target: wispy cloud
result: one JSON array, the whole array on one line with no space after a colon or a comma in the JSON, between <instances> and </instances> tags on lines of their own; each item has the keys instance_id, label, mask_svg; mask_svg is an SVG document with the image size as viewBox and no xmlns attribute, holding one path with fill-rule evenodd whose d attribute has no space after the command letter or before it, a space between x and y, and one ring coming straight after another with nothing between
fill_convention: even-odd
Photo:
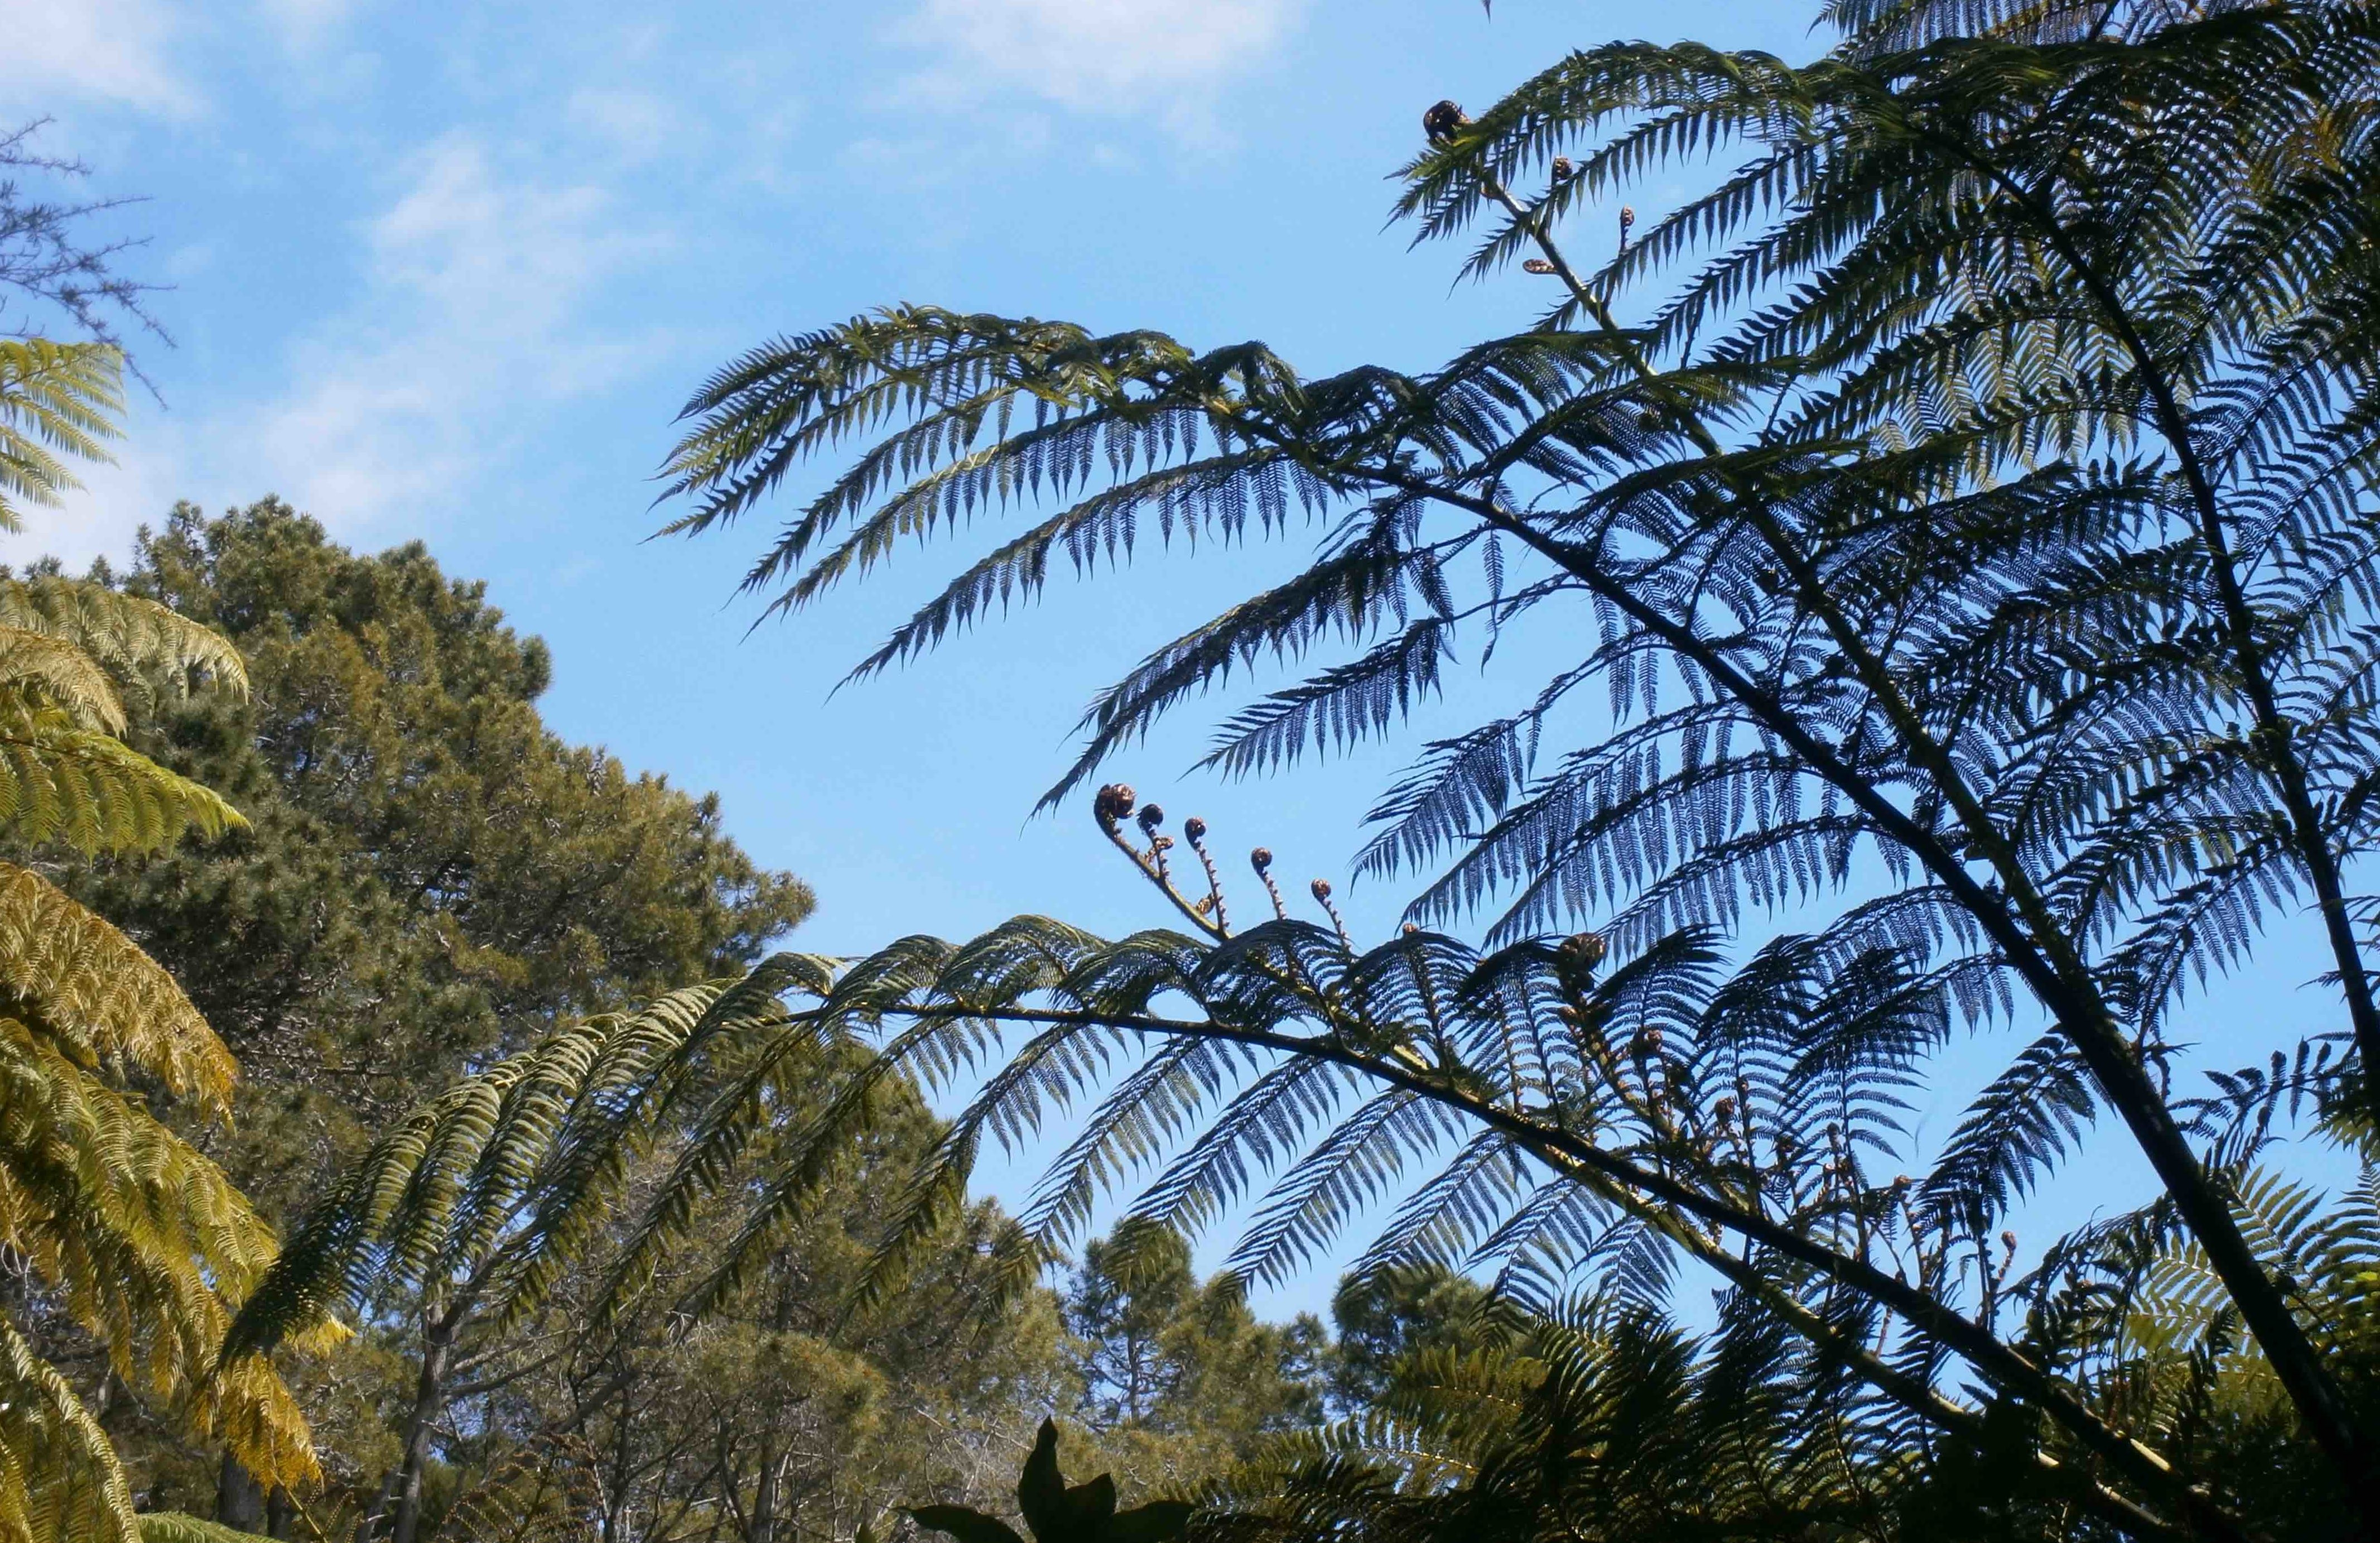
<instances>
[{"instance_id":1,"label":"wispy cloud","mask_svg":"<svg viewBox=\"0 0 2380 1543\"><path fill-rule=\"evenodd\" d=\"M480 138L456 132L434 141L412 157L396 198L360 227L367 279L354 304L291 346L284 393L269 400L198 413L140 414L118 467L91 471L81 519L53 525L44 544L74 558L120 550L138 522L157 520L175 495L224 503L274 491L343 531L366 534L401 512L409 523L427 523L486 481L483 474L557 407L613 386L648 353L649 340L606 325L593 312L607 286L664 255L670 239L630 216L603 187L507 175Z\"/></svg>"},{"instance_id":2,"label":"wispy cloud","mask_svg":"<svg viewBox=\"0 0 2380 1543\"><path fill-rule=\"evenodd\" d=\"M291 395L258 416L251 445L274 486L357 525L469 484L471 474L530 413L610 386L636 358L636 341L589 325L585 306L609 280L662 254L667 237L638 228L603 188L506 178L480 140L459 133L443 138L416 156L407 190L366 229L371 276L366 303L300 346Z\"/></svg>"},{"instance_id":3,"label":"wispy cloud","mask_svg":"<svg viewBox=\"0 0 2380 1543\"><path fill-rule=\"evenodd\" d=\"M6 40L6 80L0 83L0 97L21 114L29 105L50 106L63 98L123 106L177 116L195 113L200 105L200 94L174 68L168 57L185 13L164 0L12 0L0 33ZM35 91L42 101L30 102Z\"/></svg>"},{"instance_id":4,"label":"wispy cloud","mask_svg":"<svg viewBox=\"0 0 2380 1543\"><path fill-rule=\"evenodd\" d=\"M1073 110L1155 118L1179 129L1200 131L1208 126L1217 97L1235 78L1262 65L1285 38L1302 5L1296 0L926 0L896 30L900 40L930 52L934 61L906 82L910 91L953 102L975 102L1022 94Z\"/></svg>"},{"instance_id":5,"label":"wispy cloud","mask_svg":"<svg viewBox=\"0 0 2380 1543\"><path fill-rule=\"evenodd\" d=\"M636 312L631 282L674 255L670 210L684 175L712 175L736 197L813 188L826 176L795 61L758 47L652 64L672 40L668 29L649 25L604 33L582 50L560 48L499 91L443 83L475 125L417 143L370 213L346 224L319 223L308 236L329 272L355 272L358 281L322 310L293 316L271 344L272 384L243 360L237 390L168 386L173 410L137 401L120 467L92 470L89 493L39 529L40 541L77 559L122 550L132 529L183 495L217 506L274 491L353 537L428 529L509 478L567 407L613 388L662 354L650 331L626 332L616 318ZM1307 0L913 0L885 43L836 83L843 100L900 92L978 115L965 143L930 152L867 136L842 147L847 164L916 169L974 154L1012 162L1048 153L1063 115L1090 114L1205 134L1226 93L1278 58ZM212 14L166 0L18 0L11 47L73 91L151 113L230 112L235 93L200 70L226 41L264 42L264 67L284 72L295 55L347 46L371 0L253 0ZM307 97L304 122L346 125L332 97ZM186 273L181 298L196 304L216 277Z\"/></svg>"},{"instance_id":6,"label":"wispy cloud","mask_svg":"<svg viewBox=\"0 0 2380 1543\"><path fill-rule=\"evenodd\" d=\"M281 35L286 45L300 51L322 43L330 33L346 22L357 7L353 0L256 0L255 7L261 18Z\"/></svg>"},{"instance_id":7,"label":"wispy cloud","mask_svg":"<svg viewBox=\"0 0 2380 1543\"><path fill-rule=\"evenodd\" d=\"M682 115L676 105L653 92L636 89L583 87L572 91L564 107L565 119L570 126L596 140L625 162L635 163L651 159L683 133Z\"/></svg>"}]
</instances>

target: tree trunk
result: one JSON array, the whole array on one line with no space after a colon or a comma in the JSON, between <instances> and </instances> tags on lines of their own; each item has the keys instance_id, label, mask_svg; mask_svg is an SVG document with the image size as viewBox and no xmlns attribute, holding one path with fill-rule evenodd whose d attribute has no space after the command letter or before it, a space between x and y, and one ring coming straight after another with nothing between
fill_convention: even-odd
<instances>
[{"instance_id":1,"label":"tree trunk","mask_svg":"<svg viewBox=\"0 0 2380 1543\"><path fill-rule=\"evenodd\" d=\"M250 1533L264 1531L266 1499L262 1487L236 1456L226 1451L219 1464L218 1491L213 1519L225 1526Z\"/></svg>"},{"instance_id":2,"label":"tree trunk","mask_svg":"<svg viewBox=\"0 0 2380 1543\"><path fill-rule=\"evenodd\" d=\"M387 1534L393 1543L417 1543L423 1480L434 1424L442 1410L453 1345L453 1318L426 1321L423 1358L414 1404L407 1422L402 1463L396 1478L394 1515Z\"/></svg>"},{"instance_id":3,"label":"tree trunk","mask_svg":"<svg viewBox=\"0 0 2380 1543\"><path fill-rule=\"evenodd\" d=\"M777 1442L779 1406L773 1401L760 1443L759 1468L747 1543L775 1543L781 1473L786 1460ZM783 1335L790 1326L794 1306L793 1292L785 1253L781 1248L773 1258L779 1277L770 1324L775 1334Z\"/></svg>"},{"instance_id":4,"label":"tree trunk","mask_svg":"<svg viewBox=\"0 0 2380 1543\"><path fill-rule=\"evenodd\" d=\"M372 1543L383 1534L385 1522L391 1511L402 1477L401 1469L393 1469L388 1472L370 1509L358 1517L351 1533L350 1543Z\"/></svg>"},{"instance_id":5,"label":"tree trunk","mask_svg":"<svg viewBox=\"0 0 2380 1543\"><path fill-rule=\"evenodd\" d=\"M763 1439L760 1455L760 1466L747 1543L774 1543L776 1532L776 1510L778 1499L779 1471L783 1464L783 1457L776 1450L773 1439Z\"/></svg>"}]
</instances>

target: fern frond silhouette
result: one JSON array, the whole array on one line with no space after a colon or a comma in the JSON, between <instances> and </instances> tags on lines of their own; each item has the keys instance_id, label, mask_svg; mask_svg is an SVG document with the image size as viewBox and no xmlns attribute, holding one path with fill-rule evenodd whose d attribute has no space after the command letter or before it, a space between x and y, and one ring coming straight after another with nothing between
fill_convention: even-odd
<instances>
[{"instance_id":1,"label":"fern frond silhouette","mask_svg":"<svg viewBox=\"0 0 2380 1543\"><path fill-rule=\"evenodd\" d=\"M2165 1058L2207 976L2241 967L2277 926L2316 937L2355 1049L2332 1097L2380 1109L2380 1005L2367 955L2374 912L2350 879L2374 844L2375 322L2380 21L2369 6L1841 0L1840 44L1810 65L1693 45L1618 44L1572 54L1482 112L1439 114L1397 205L1420 239L1468 239L1464 273L1486 280L1526 258L1557 298L1536 323L1418 373L1367 366L1311 379L1259 343L1203 351L1165 336L904 306L763 345L703 383L662 479L693 534L754 512L809 457L859 446L750 565L746 586L786 612L913 552L1019 516L856 667L881 671L1044 586L1056 566L1089 575L1152 542L1310 538L1307 567L1150 651L1088 706L1058 801L1171 711L1282 661L1300 674L1223 723L1209 764L1258 772L1397 732L1451 652L1527 617L1585 640L1519 711L1435 742L1378 805L1361 874L1424 881L1407 915L1430 928L1483 917L1493 956L1592 924L1622 973L1793 917L1759 957L1797 1016L1870 992L1922 994L1941 1020L2039 1028L1962 1128L1949 1186L1973 1256L1989 1255L1996 1217L2110 1115L2137 1145L2292 1406L2380 1537L2380 1444L2349 1402L2225 1174L2167 1097ZM1336 1213L1448 1138L1389 1094L1281 1202L1283 1219ZM1340 982L1334 936L1254 929L1219 946L1274 957L1200 1028L1226 1044L1277 1012L1330 1022L1273 977ZM1717 183L1639 227L1607 212L1625 188L1718 156ZM1052 989L1109 948L1024 923L986 948L1047 953ZM1054 1023L987 1098L1077 1077ZM1200 970L1169 941L1137 945L1151 997ZM1084 1137L1110 1163L1172 1127L1151 1116ZM1742 1221L1803 1237L1798 1207L1752 1209L1754 1151L1737 1183ZM1150 1085L1185 1100L1222 1052L1210 1043ZM1461 1075L1493 1078L1484 1047L1467 1049ZM1284 1072L1283 1112L1319 1095ZM1872 1114L1833 1120L1848 1150Z\"/></svg>"},{"instance_id":2,"label":"fern frond silhouette","mask_svg":"<svg viewBox=\"0 0 2380 1543\"><path fill-rule=\"evenodd\" d=\"M1019 1508L1035 1543L1175 1543L1183 1537L1194 1508L1188 1501L1160 1500L1119 1512L1115 1483L1108 1474L1075 1487L1065 1484L1057 1458L1058 1430L1052 1420L1043 1419L1016 1488ZM928 1505L909 1508L908 1514L924 1529L947 1534L960 1543L1024 1543L1015 1531L1000 1519L961 1505Z\"/></svg>"},{"instance_id":3,"label":"fern frond silhouette","mask_svg":"<svg viewBox=\"0 0 2380 1543\"><path fill-rule=\"evenodd\" d=\"M680 1310L694 1313L736 1286L807 1209L884 1081L906 1075L972 1097L915 1175L861 1293L862 1304L898 1289L912 1245L949 1222L987 1136L1013 1151L1053 1127L1079 1127L1044 1172L1006 1249L1006 1274L1024 1280L1085 1233L1103 1197L1124 1197L1135 1220L1196 1233L1241 1218L1227 1267L1253 1284L1291 1281L1392 1202L1355 1270L1492 1270L1498 1297L1554 1323L1582 1283L1615 1313L1663 1315L1689 1266L1719 1280L1744 1332L1785 1336L1795 1394L1846 1401L1843 1432L1885 1452L1960 1452L1977 1473L2132 1537L2252 1537L2255 1526L2227 1504L2226 1449L2192 1450L2185 1405L2216 1370L2233 1387L2287 1391L2261 1344L2237 1339L2237 1306L2169 1198L2021 1255L2008 1214L2061 1150L2080 1075L2050 1043L1979 1095L1930 1169L1914 1176L1878 1169L1908 1153L1912 1094L1958 1022L1957 981L1925 970L1905 951L1844 952L1822 935L1789 935L1737 956L1714 928L1686 929L1624 960L1597 934L1525 940L1488 953L1418 929L1359 952L1341 925L1281 917L1238 932L1213 921L1217 894L1185 896L1165 869L1162 825L1111 785L1094 816L1197 932L1150 930L1111 942L1044 917L1022 917L962 945L912 937L816 983L745 1042L754 1066L837 1042L877 1051L764 1172L740 1162L754 1115L732 1086L686 1127L686 1150L630 1229L631 1255L664 1250L703 1202L726 1192L758 1198ZM2228 1193L2240 1195L2258 1267L2292 1282L2323 1357L2362 1355L2374 1233L2367 1199L2338 1207L2259 1175L2280 1089L2251 1071L2180 1107ZM2309 1099L2335 1099L2344 1074L2324 1047L2309 1047L2289 1079ZM2011 1449L2003 1428L2019 1412L2039 1429Z\"/></svg>"}]
</instances>

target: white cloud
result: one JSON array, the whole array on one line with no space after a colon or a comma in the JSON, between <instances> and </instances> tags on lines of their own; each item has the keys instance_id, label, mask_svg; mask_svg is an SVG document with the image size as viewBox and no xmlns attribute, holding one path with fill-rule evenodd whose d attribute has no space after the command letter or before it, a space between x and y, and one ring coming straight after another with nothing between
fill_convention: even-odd
<instances>
[{"instance_id":1,"label":"white cloud","mask_svg":"<svg viewBox=\"0 0 2380 1543\"><path fill-rule=\"evenodd\" d=\"M1153 116L1184 128L1202 124L1220 86L1265 59L1286 36L1300 0L926 0L900 27L897 37L936 54L936 62L908 83L913 91L954 101L976 100L1020 91L1075 110Z\"/></svg>"},{"instance_id":2,"label":"white cloud","mask_svg":"<svg viewBox=\"0 0 2380 1543\"><path fill-rule=\"evenodd\" d=\"M304 51L322 43L328 33L344 23L355 7L353 0L256 0L256 8L266 22L280 32L285 44L294 50Z\"/></svg>"},{"instance_id":3,"label":"white cloud","mask_svg":"<svg viewBox=\"0 0 2380 1543\"><path fill-rule=\"evenodd\" d=\"M582 88L573 92L565 106L565 117L571 127L601 142L626 162L639 162L651 158L680 133L680 115L672 104L650 92L635 90Z\"/></svg>"},{"instance_id":4,"label":"white cloud","mask_svg":"<svg viewBox=\"0 0 2380 1543\"><path fill-rule=\"evenodd\" d=\"M37 89L47 101L64 96L176 115L194 114L200 103L197 94L167 63L167 51L178 30L180 8L158 0L11 0L0 34L6 38L7 84L0 92L22 103L28 89Z\"/></svg>"},{"instance_id":5,"label":"white cloud","mask_svg":"<svg viewBox=\"0 0 2380 1543\"><path fill-rule=\"evenodd\" d=\"M371 282L368 302L299 348L296 390L257 419L250 444L262 480L346 523L367 524L395 508L469 485L472 469L501 448L508 421L613 384L638 356L638 341L586 325L585 306L605 282L660 255L667 238L630 229L608 193L593 185L551 186L504 177L479 140L451 134L418 156L408 190L367 227Z\"/></svg>"},{"instance_id":6,"label":"white cloud","mask_svg":"<svg viewBox=\"0 0 2380 1543\"><path fill-rule=\"evenodd\" d=\"M214 507L273 491L346 534L367 533L400 516L411 526L430 522L485 483L485 473L546 411L612 385L650 354L650 339L607 326L589 314L609 284L665 254L669 237L638 227L603 188L506 176L481 140L457 133L434 141L411 161L401 194L358 230L367 252L366 281L357 303L299 340L287 358L288 389L277 398L236 408L136 415L121 466L85 474L91 491L28 534L73 561L122 550L140 521L156 522L177 495Z\"/></svg>"},{"instance_id":7,"label":"white cloud","mask_svg":"<svg viewBox=\"0 0 2380 1543\"><path fill-rule=\"evenodd\" d=\"M408 186L399 200L366 227L374 283L417 298L447 324L517 343L546 336L564 322L590 287L626 265L655 256L666 238L632 228L607 190L594 184L550 186L528 179L506 179L478 137L459 133L443 136L413 156Z\"/></svg>"}]
</instances>

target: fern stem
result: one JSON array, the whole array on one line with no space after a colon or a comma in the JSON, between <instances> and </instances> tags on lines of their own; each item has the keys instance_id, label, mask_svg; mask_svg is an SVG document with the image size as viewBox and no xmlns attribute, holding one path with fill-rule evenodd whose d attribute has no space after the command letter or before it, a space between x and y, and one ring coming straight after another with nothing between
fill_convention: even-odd
<instances>
[{"instance_id":1,"label":"fern stem","mask_svg":"<svg viewBox=\"0 0 2380 1543\"><path fill-rule=\"evenodd\" d=\"M1506 511L1494 501L1383 470L1376 478L1468 511L1531 546L1702 669L1921 863L1973 915L2076 1047L2104 1094L2117 1109L2224 1282L2307 1426L2357 1498L2369 1529L2380 1537L2380 1465L2367 1460L2367 1442L2308 1336L2250 1246L2234 1213L2195 1156L2084 968L2040 905L2021 922L1928 832L1850 768L1799 719L1691 629L1672 621L1597 564ZM2013 857L1983 822L2002 860L2013 866Z\"/></svg>"},{"instance_id":2,"label":"fern stem","mask_svg":"<svg viewBox=\"0 0 2380 1543\"><path fill-rule=\"evenodd\" d=\"M2270 774L2282 796L2296 847L2317 893L2328 942L2338 963L2363 1064L2366 1107L2380 1113L2380 1013L2353 934L2339 875L2309 794L2302 765L2290 748L2291 727L2278 711L2249 606L2229 552L2217 502L2172 387L2119 297L2074 244L2073 237L2036 193L1958 135L1902 119L1919 136L1945 148L1998 186L2026 213L2090 294L2150 391L2160 431L2181 464L2220 603ZM2213 1189L2142 1070L2091 990L2087 997L2098 1010L2077 1025L2059 1017L2137 1137L2235 1300L2302 1419L2352 1493L2365 1537L2380 1541L2380 1455L2276 1285L2250 1248L2227 1201ZM2080 990L2088 985L2079 960L2059 963ZM2035 928L2045 945L2054 940Z\"/></svg>"},{"instance_id":3,"label":"fern stem","mask_svg":"<svg viewBox=\"0 0 2380 1543\"><path fill-rule=\"evenodd\" d=\"M2338 865L2313 800L2304 765L2294 750L2292 725L2277 707L2269 663L2257 638L2255 614L2244 593L2215 489L2179 401L2172 378L2147 344L2121 297L2082 253L2053 206L1960 136L1912 124L1924 136L1948 148L1998 186L2030 217L2091 297L2148 390L2160 434L2173 452L2185 479L2223 621L2257 727L2257 746L2289 817L2291 838L2313 888L2366 1073L2362 1088L2368 1111L2380 1119L2380 1005L2355 935Z\"/></svg>"}]
</instances>

